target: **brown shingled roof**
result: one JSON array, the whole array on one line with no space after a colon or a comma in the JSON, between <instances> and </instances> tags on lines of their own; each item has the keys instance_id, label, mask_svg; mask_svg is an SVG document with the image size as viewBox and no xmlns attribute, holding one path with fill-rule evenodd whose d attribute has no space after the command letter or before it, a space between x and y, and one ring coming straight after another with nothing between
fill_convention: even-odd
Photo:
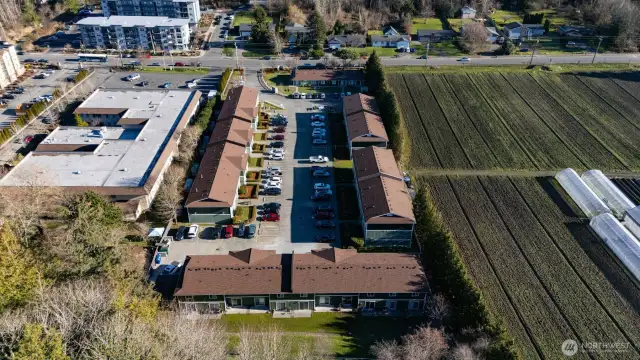
<instances>
[{"instance_id":1,"label":"brown shingled roof","mask_svg":"<svg viewBox=\"0 0 640 360\"><path fill-rule=\"evenodd\" d=\"M236 117L244 120L250 122L258 115L258 90L254 88L250 88L245 86L241 86L230 89L227 95L227 99L223 103L220 114L218 118L220 120L232 117Z\"/></svg>"},{"instance_id":2,"label":"brown shingled roof","mask_svg":"<svg viewBox=\"0 0 640 360\"><path fill-rule=\"evenodd\" d=\"M343 80L347 80L364 81L364 73L360 70L310 70L296 69L293 76L293 81L322 81Z\"/></svg>"},{"instance_id":3,"label":"brown shingled roof","mask_svg":"<svg viewBox=\"0 0 640 360\"><path fill-rule=\"evenodd\" d=\"M358 181L358 186L362 211L367 224L411 224L415 223L415 218L412 209L412 202L403 181L393 178L385 176L378 176Z\"/></svg>"},{"instance_id":4,"label":"brown shingled roof","mask_svg":"<svg viewBox=\"0 0 640 360\"><path fill-rule=\"evenodd\" d=\"M229 141L245 147L249 145L253 136L253 131L251 127L251 123L237 118L233 117L228 119L219 121L217 122L213 131L210 137L209 144L213 144L222 141Z\"/></svg>"},{"instance_id":5,"label":"brown shingled roof","mask_svg":"<svg viewBox=\"0 0 640 360\"><path fill-rule=\"evenodd\" d=\"M356 140L362 142L368 142L366 141L377 142L383 140L388 142L388 137L380 116L369 112L361 111L347 116L346 125L348 130L349 140L352 141Z\"/></svg>"},{"instance_id":6,"label":"brown shingled roof","mask_svg":"<svg viewBox=\"0 0 640 360\"><path fill-rule=\"evenodd\" d=\"M406 293L426 291L427 285L424 273L416 255L395 253L358 253L352 249L346 249L328 248L330 249L314 250L309 254L293 254L292 277L292 293Z\"/></svg>"},{"instance_id":7,"label":"brown shingled roof","mask_svg":"<svg viewBox=\"0 0 640 360\"><path fill-rule=\"evenodd\" d=\"M273 294L282 292L282 257L273 250L246 249L241 251L231 252L227 255L209 255L187 256L183 278L175 295L182 296L211 295Z\"/></svg>"},{"instance_id":8,"label":"brown shingled roof","mask_svg":"<svg viewBox=\"0 0 640 360\"><path fill-rule=\"evenodd\" d=\"M351 95L343 97L343 110L344 114L349 115L358 112L362 111L366 111L377 114L379 113L377 104L375 98L366 94L358 93Z\"/></svg>"},{"instance_id":9,"label":"brown shingled roof","mask_svg":"<svg viewBox=\"0 0 640 360\"><path fill-rule=\"evenodd\" d=\"M400 171L395 160L392 150L374 146L370 146L365 148L353 150L352 154L353 162L357 180L364 180L373 176L387 176L400 180L404 179Z\"/></svg>"},{"instance_id":10,"label":"brown shingled roof","mask_svg":"<svg viewBox=\"0 0 640 360\"><path fill-rule=\"evenodd\" d=\"M219 142L214 144L208 145L193 183L186 201L186 207L231 207L236 197L236 189L241 172L246 167L247 159L247 155L244 147L231 142Z\"/></svg>"}]
</instances>

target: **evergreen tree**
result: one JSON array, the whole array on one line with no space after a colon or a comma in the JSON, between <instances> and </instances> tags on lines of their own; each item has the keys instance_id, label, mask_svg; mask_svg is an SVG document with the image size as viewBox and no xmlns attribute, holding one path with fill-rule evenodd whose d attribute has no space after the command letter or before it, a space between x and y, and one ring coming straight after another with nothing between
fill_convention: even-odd
<instances>
[{"instance_id":1,"label":"evergreen tree","mask_svg":"<svg viewBox=\"0 0 640 360\"><path fill-rule=\"evenodd\" d=\"M267 21L267 16L266 12L263 7L257 6L254 15L256 22L252 28L251 35L252 42L264 44L269 42L269 25Z\"/></svg>"},{"instance_id":2,"label":"evergreen tree","mask_svg":"<svg viewBox=\"0 0 640 360\"><path fill-rule=\"evenodd\" d=\"M382 87L382 83L384 79L383 68L378 55L375 49L367 61L365 68L365 74L367 85L368 83L369 92L374 95L378 93L379 89Z\"/></svg>"},{"instance_id":3,"label":"evergreen tree","mask_svg":"<svg viewBox=\"0 0 640 360\"><path fill-rule=\"evenodd\" d=\"M76 113L75 115L74 113L74 125L77 126L85 127L88 126L88 123L84 121L80 115Z\"/></svg>"},{"instance_id":4,"label":"evergreen tree","mask_svg":"<svg viewBox=\"0 0 640 360\"><path fill-rule=\"evenodd\" d=\"M316 44L315 49L320 49L321 51L324 47L324 44L327 38L327 31L326 26L322 17L320 13L316 9L311 15L308 20L308 24L311 29L311 37Z\"/></svg>"},{"instance_id":5,"label":"evergreen tree","mask_svg":"<svg viewBox=\"0 0 640 360\"><path fill-rule=\"evenodd\" d=\"M0 228L0 277L2 280L0 283L0 313L5 308L24 304L34 296L36 290L41 284L40 274L35 265L35 262L30 252L21 245L11 230L6 220Z\"/></svg>"},{"instance_id":6,"label":"evergreen tree","mask_svg":"<svg viewBox=\"0 0 640 360\"><path fill-rule=\"evenodd\" d=\"M70 358L66 354L61 334L53 328L45 330L42 325L36 324L27 324L24 328L23 334L13 357L14 360L69 360Z\"/></svg>"}]
</instances>

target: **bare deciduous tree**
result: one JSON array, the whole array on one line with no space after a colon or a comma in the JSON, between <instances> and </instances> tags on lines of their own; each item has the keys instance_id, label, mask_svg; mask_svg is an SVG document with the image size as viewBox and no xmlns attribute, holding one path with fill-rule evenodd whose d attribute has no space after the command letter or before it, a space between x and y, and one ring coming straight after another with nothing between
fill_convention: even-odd
<instances>
[{"instance_id":1,"label":"bare deciduous tree","mask_svg":"<svg viewBox=\"0 0 640 360\"><path fill-rule=\"evenodd\" d=\"M451 356L452 360L476 360L480 358L475 354L473 350L469 345L465 344L461 344L455 347L451 354Z\"/></svg>"},{"instance_id":2,"label":"bare deciduous tree","mask_svg":"<svg viewBox=\"0 0 640 360\"><path fill-rule=\"evenodd\" d=\"M387 341L383 340L374 344L371 349L372 354L376 357L377 360L395 360L402 359L402 355L400 347L396 341Z\"/></svg>"},{"instance_id":3,"label":"bare deciduous tree","mask_svg":"<svg viewBox=\"0 0 640 360\"><path fill-rule=\"evenodd\" d=\"M295 23L300 24L305 24L306 22L306 16L304 12L299 8L295 5L289 5L287 15L287 21L290 25Z\"/></svg>"},{"instance_id":4,"label":"bare deciduous tree","mask_svg":"<svg viewBox=\"0 0 640 360\"><path fill-rule=\"evenodd\" d=\"M239 358L242 360L265 359L281 359L288 358L292 351L292 343L289 337L285 336L285 333L276 325L271 325L265 328L261 328L259 332L247 327L242 328L239 335L240 339L239 345L237 350Z\"/></svg>"},{"instance_id":5,"label":"bare deciduous tree","mask_svg":"<svg viewBox=\"0 0 640 360\"><path fill-rule=\"evenodd\" d=\"M464 26L463 30L462 43L463 47L467 52L472 54L480 51L486 49L489 44L486 30L483 24L479 22L474 22Z\"/></svg>"},{"instance_id":6,"label":"bare deciduous tree","mask_svg":"<svg viewBox=\"0 0 640 360\"><path fill-rule=\"evenodd\" d=\"M166 172L164 176L162 184L154 201L153 206L153 212L159 219L167 220L171 219L176 220L176 209L179 207L183 197L182 194L182 186L184 179L184 170L177 165L172 164Z\"/></svg>"},{"instance_id":7,"label":"bare deciduous tree","mask_svg":"<svg viewBox=\"0 0 640 360\"><path fill-rule=\"evenodd\" d=\"M444 355L448 348L445 336L442 330L424 326L420 327L414 332L403 337L403 341L402 352L406 360L438 360Z\"/></svg>"},{"instance_id":8,"label":"bare deciduous tree","mask_svg":"<svg viewBox=\"0 0 640 360\"><path fill-rule=\"evenodd\" d=\"M449 303L445 297L441 294L437 294L432 298L428 308L428 314L430 319L435 322L441 324L450 313L450 307Z\"/></svg>"}]
</instances>

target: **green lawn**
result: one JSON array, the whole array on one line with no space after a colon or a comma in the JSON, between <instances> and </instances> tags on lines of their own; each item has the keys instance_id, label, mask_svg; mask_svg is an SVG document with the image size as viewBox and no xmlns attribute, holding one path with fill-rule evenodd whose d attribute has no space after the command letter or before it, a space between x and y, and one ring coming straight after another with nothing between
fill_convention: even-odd
<instances>
[{"instance_id":1,"label":"green lawn","mask_svg":"<svg viewBox=\"0 0 640 360\"><path fill-rule=\"evenodd\" d=\"M365 53L369 55L375 50L378 55L381 56L392 56L398 53L395 50L395 48L369 47L366 47L364 48L352 48L354 49L359 53Z\"/></svg>"},{"instance_id":2,"label":"green lawn","mask_svg":"<svg viewBox=\"0 0 640 360\"><path fill-rule=\"evenodd\" d=\"M252 12L248 11L238 11L235 15L232 25L234 27L238 26L242 24L250 24L255 23L255 18ZM267 16L267 22L269 23L273 22L273 21L272 17Z\"/></svg>"},{"instance_id":3,"label":"green lawn","mask_svg":"<svg viewBox=\"0 0 640 360\"><path fill-rule=\"evenodd\" d=\"M235 315L223 315L222 320L229 332L239 332L242 326L255 327L263 327L267 325L278 324L284 332L307 333L322 333L329 334L332 341L333 348L337 356L369 356L369 347L377 341L396 339L405 334L427 320L421 317L370 317L341 313L332 313L316 313L310 318L275 319L269 314ZM308 337L304 334L296 334L296 336Z\"/></svg>"},{"instance_id":4,"label":"green lawn","mask_svg":"<svg viewBox=\"0 0 640 360\"><path fill-rule=\"evenodd\" d=\"M263 167L264 162L264 158L249 157L248 162L249 166L256 167Z\"/></svg>"},{"instance_id":5,"label":"green lawn","mask_svg":"<svg viewBox=\"0 0 640 360\"><path fill-rule=\"evenodd\" d=\"M465 54L457 47L453 41L444 41L437 43L431 43L429 49L429 56L464 56ZM416 46L416 55L420 56L426 54L426 47L422 46Z\"/></svg>"},{"instance_id":6,"label":"green lawn","mask_svg":"<svg viewBox=\"0 0 640 360\"><path fill-rule=\"evenodd\" d=\"M157 73L166 73L171 74L169 73L194 74L209 74L209 68L185 67L173 67L173 69L151 66L147 66L142 68L136 71L142 72Z\"/></svg>"},{"instance_id":7,"label":"green lawn","mask_svg":"<svg viewBox=\"0 0 640 360\"><path fill-rule=\"evenodd\" d=\"M496 23L497 27L501 27L508 23L513 22L522 22L522 16L516 12L503 10L497 10L488 16Z\"/></svg>"},{"instance_id":8,"label":"green lawn","mask_svg":"<svg viewBox=\"0 0 640 360\"><path fill-rule=\"evenodd\" d=\"M254 136L254 141L265 141L267 138L267 133L255 133Z\"/></svg>"},{"instance_id":9,"label":"green lawn","mask_svg":"<svg viewBox=\"0 0 640 360\"><path fill-rule=\"evenodd\" d=\"M370 35L383 35L383 31L381 30L368 30L367 34Z\"/></svg>"},{"instance_id":10,"label":"green lawn","mask_svg":"<svg viewBox=\"0 0 640 360\"><path fill-rule=\"evenodd\" d=\"M440 19L436 18L414 18L412 21L412 33L417 34L417 30L443 30L443 25Z\"/></svg>"},{"instance_id":11,"label":"green lawn","mask_svg":"<svg viewBox=\"0 0 640 360\"><path fill-rule=\"evenodd\" d=\"M460 33L463 26L463 25L468 24L473 22L473 20L471 19L460 19L457 18L453 19L448 19L449 24L452 30L456 31L456 32Z\"/></svg>"},{"instance_id":12,"label":"green lawn","mask_svg":"<svg viewBox=\"0 0 640 360\"><path fill-rule=\"evenodd\" d=\"M551 27L550 28L551 31L555 31L559 27L563 25L571 24L571 20L564 16L560 14L555 10L549 9L545 10L536 11L533 13L544 13L545 16L543 21L549 19Z\"/></svg>"},{"instance_id":13,"label":"green lawn","mask_svg":"<svg viewBox=\"0 0 640 360\"><path fill-rule=\"evenodd\" d=\"M254 216L256 212L256 207L254 206L238 206L235 210L233 219L233 223L236 224L240 224L244 222L249 222Z\"/></svg>"}]
</instances>

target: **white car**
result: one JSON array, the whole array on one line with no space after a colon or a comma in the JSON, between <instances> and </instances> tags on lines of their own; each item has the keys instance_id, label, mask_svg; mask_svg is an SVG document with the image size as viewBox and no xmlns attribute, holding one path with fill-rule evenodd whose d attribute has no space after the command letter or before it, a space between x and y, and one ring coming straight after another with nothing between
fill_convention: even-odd
<instances>
[{"instance_id":1,"label":"white car","mask_svg":"<svg viewBox=\"0 0 640 360\"><path fill-rule=\"evenodd\" d=\"M265 188L281 188L282 183L277 181L269 180L265 186Z\"/></svg>"},{"instance_id":2,"label":"white car","mask_svg":"<svg viewBox=\"0 0 640 360\"><path fill-rule=\"evenodd\" d=\"M332 187L328 184L324 183L315 183L314 186L314 190L330 190L331 188Z\"/></svg>"},{"instance_id":3,"label":"white car","mask_svg":"<svg viewBox=\"0 0 640 360\"><path fill-rule=\"evenodd\" d=\"M311 120L322 120L320 121L325 120L325 116L323 115L315 114L317 115L312 115Z\"/></svg>"},{"instance_id":4,"label":"white car","mask_svg":"<svg viewBox=\"0 0 640 360\"><path fill-rule=\"evenodd\" d=\"M272 149L274 148L270 149L269 154L279 154L284 155L286 153L284 149L280 148L278 148Z\"/></svg>"},{"instance_id":5,"label":"white car","mask_svg":"<svg viewBox=\"0 0 640 360\"><path fill-rule=\"evenodd\" d=\"M327 144L327 140L323 138L314 138L313 141L313 145L323 145Z\"/></svg>"},{"instance_id":6,"label":"white car","mask_svg":"<svg viewBox=\"0 0 640 360\"><path fill-rule=\"evenodd\" d=\"M320 121L315 121L311 123L311 126L314 127L323 127L325 126L324 122Z\"/></svg>"},{"instance_id":7,"label":"white car","mask_svg":"<svg viewBox=\"0 0 640 360\"><path fill-rule=\"evenodd\" d=\"M192 88L198 85L194 82L189 82L185 85L189 88Z\"/></svg>"},{"instance_id":8,"label":"white car","mask_svg":"<svg viewBox=\"0 0 640 360\"><path fill-rule=\"evenodd\" d=\"M309 161L312 163L325 163L329 161L328 157L319 155L317 156L311 156L309 157Z\"/></svg>"},{"instance_id":9,"label":"white car","mask_svg":"<svg viewBox=\"0 0 640 360\"><path fill-rule=\"evenodd\" d=\"M186 236L188 239L197 237L199 228L199 225L195 224L192 224L188 229Z\"/></svg>"},{"instance_id":10,"label":"white car","mask_svg":"<svg viewBox=\"0 0 640 360\"><path fill-rule=\"evenodd\" d=\"M325 135L327 131L325 128L314 128L312 134L318 134Z\"/></svg>"},{"instance_id":11,"label":"white car","mask_svg":"<svg viewBox=\"0 0 640 360\"><path fill-rule=\"evenodd\" d=\"M284 155L282 154L270 154L268 157L269 160L282 160L284 159Z\"/></svg>"},{"instance_id":12,"label":"white car","mask_svg":"<svg viewBox=\"0 0 640 360\"><path fill-rule=\"evenodd\" d=\"M464 62L470 62L470 58L466 57L463 57L461 58L457 61Z\"/></svg>"}]
</instances>

